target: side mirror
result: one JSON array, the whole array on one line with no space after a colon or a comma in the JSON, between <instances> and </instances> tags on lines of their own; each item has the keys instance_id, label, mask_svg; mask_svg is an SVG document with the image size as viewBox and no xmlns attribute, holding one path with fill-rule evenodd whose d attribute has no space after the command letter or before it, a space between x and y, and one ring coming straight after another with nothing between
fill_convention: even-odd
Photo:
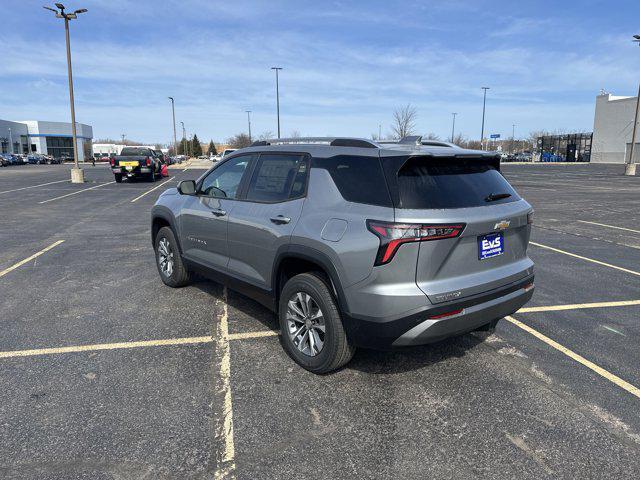
<instances>
[{"instance_id":1,"label":"side mirror","mask_svg":"<svg viewBox=\"0 0 640 480\"><path fill-rule=\"evenodd\" d=\"M185 195L195 195L196 191L196 184L194 180L184 180L180 182L179 183L177 187L177 188L180 194Z\"/></svg>"}]
</instances>

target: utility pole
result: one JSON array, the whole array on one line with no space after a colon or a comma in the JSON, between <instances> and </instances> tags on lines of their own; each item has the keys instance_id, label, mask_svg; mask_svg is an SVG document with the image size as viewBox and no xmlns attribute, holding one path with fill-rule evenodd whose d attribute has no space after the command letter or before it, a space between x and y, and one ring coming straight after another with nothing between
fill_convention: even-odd
<instances>
[{"instance_id":1,"label":"utility pole","mask_svg":"<svg viewBox=\"0 0 640 480\"><path fill-rule=\"evenodd\" d=\"M510 153L513 153L515 138L515 124L513 124L512 127L512 135L511 144Z\"/></svg>"},{"instance_id":2,"label":"utility pole","mask_svg":"<svg viewBox=\"0 0 640 480\"><path fill-rule=\"evenodd\" d=\"M181 121L180 124L181 122L183 133L183 154L185 154L188 158L188 148L186 136L186 131L185 127L184 122Z\"/></svg>"},{"instance_id":3,"label":"utility pole","mask_svg":"<svg viewBox=\"0 0 640 480\"><path fill-rule=\"evenodd\" d=\"M13 154L14 154L13 145L12 133L11 128L8 128L9 137L10 149L11 149L10 153Z\"/></svg>"},{"instance_id":4,"label":"utility pole","mask_svg":"<svg viewBox=\"0 0 640 480\"><path fill-rule=\"evenodd\" d=\"M126 134L121 134L122 144L124 145Z\"/></svg>"},{"instance_id":5,"label":"utility pole","mask_svg":"<svg viewBox=\"0 0 640 480\"><path fill-rule=\"evenodd\" d=\"M248 129L249 141L252 142L251 126L251 122L250 115L251 111L250 110L246 110L248 111L244 111L247 113L248 125Z\"/></svg>"},{"instance_id":6,"label":"utility pole","mask_svg":"<svg viewBox=\"0 0 640 480\"><path fill-rule=\"evenodd\" d=\"M280 127L280 120L279 97L279 71L283 69L282 67L271 67L272 70L275 70L276 76L276 86L277 108L277 136L279 140L281 136Z\"/></svg>"},{"instance_id":7,"label":"utility pole","mask_svg":"<svg viewBox=\"0 0 640 480\"><path fill-rule=\"evenodd\" d=\"M480 87L484 90L483 99L483 109L482 118L481 139L481 149L484 150L484 132L485 120L486 100L486 96L487 90L491 88L489 87Z\"/></svg>"},{"instance_id":8,"label":"utility pole","mask_svg":"<svg viewBox=\"0 0 640 480\"><path fill-rule=\"evenodd\" d=\"M175 117L174 98L172 97L168 97L171 101L172 109L173 129L174 143L173 148L174 146L174 155L177 155L177 145L176 126Z\"/></svg>"},{"instance_id":9,"label":"utility pole","mask_svg":"<svg viewBox=\"0 0 640 480\"><path fill-rule=\"evenodd\" d=\"M78 157L77 135L76 128L74 100L72 71L70 43L69 26L69 20L76 19L78 14L87 12L87 9L81 9L77 10L72 13L65 13L65 9L64 5L60 3L54 4L59 10L48 7L42 7L48 10L52 11L56 14L56 18L63 18L65 25L66 45L69 89L71 118L74 159L74 167L71 171L71 183L84 183L84 172L79 168Z\"/></svg>"},{"instance_id":10,"label":"utility pole","mask_svg":"<svg viewBox=\"0 0 640 480\"><path fill-rule=\"evenodd\" d=\"M638 96L636 102L636 107L633 126L632 133L630 152L629 158L625 167L625 175L631 176L635 176L636 172L636 165L634 161L634 154L636 139L637 129L637 125L639 120L640 114L640 85L638 91ZM636 42L640 45L640 35L634 35L634 42Z\"/></svg>"},{"instance_id":11,"label":"utility pole","mask_svg":"<svg viewBox=\"0 0 640 480\"><path fill-rule=\"evenodd\" d=\"M452 113L453 120L452 125L451 143L455 142L454 141L455 129L455 124L457 113Z\"/></svg>"}]
</instances>

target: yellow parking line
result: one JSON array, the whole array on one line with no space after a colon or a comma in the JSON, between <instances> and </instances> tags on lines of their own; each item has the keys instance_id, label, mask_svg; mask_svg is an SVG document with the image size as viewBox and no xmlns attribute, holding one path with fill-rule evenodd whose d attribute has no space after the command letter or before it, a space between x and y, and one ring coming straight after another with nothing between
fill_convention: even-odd
<instances>
[{"instance_id":1,"label":"yellow parking line","mask_svg":"<svg viewBox=\"0 0 640 480\"><path fill-rule=\"evenodd\" d=\"M280 332L271 330L265 331L248 332L229 334L229 340L240 340L247 339L260 338L272 336L278 336Z\"/></svg>"},{"instance_id":2,"label":"yellow parking line","mask_svg":"<svg viewBox=\"0 0 640 480\"><path fill-rule=\"evenodd\" d=\"M611 225L594 222L589 221L577 220L577 222L605 227L615 229L627 231L636 233L640 233L640 230L636 230L628 228L615 226Z\"/></svg>"},{"instance_id":3,"label":"yellow parking line","mask_svg":"<svg viewBox=\"0 0 640 480\"><path fill-rule=\"evenodd\" d=\"M0 352L0 358L7 358L46 355L105 350L127 349L134 348L158 346L168 346L189 344L208 343L212 342L212 336L203 336L201 337L193 337L165 339L142 341L124 342L100 344L81 345L62 347Z\"/></svg>"},{"instance_id":4,"label":"yellow parking line","mask_svg":"<svg viewBox=\"0 0 640 480\"><path fill-rule=\"evenodd\" d=\"M548 312L546 311L559 311L581 309L597 308L616 307L640 305L640 300L633 300L629 301L598 302L594 303L570 304L522 308L516 313Z\"/></svg>"},{"instance_id":5,"label":"yellow parking line","mask_svg":"<svg viewBox=\"0 0 640 480\"><path fill-rule=\"evenodd\" d=\"M632 385L619 377L588 360L527 325L508 315L505 319L516 326L531 334L548 345L559 351L613 383L619 387L625 390L640 399L640 389Z\"/></svg>"},{"instance_id":6,"label":"yellow parking line","mask_svg":"<svg viewBox=\"0 0 640 480\"><path fill-rule=\"evenodd\" d=\"M218 389L224 396L221 422L216 423L216 438L223 439L224 447L218 460L218 465L214 475L214 479L224 479L234 477L235 467L235 455L232 398L231 392L230 353L228 326L228 320L227 287L224 287L222 301L218 300L218 304L222 303L222 314L214 326L214 332L216 353L215 357L218 362L219 371L217 379L219 383Z\"/></svg>"},{"instance_id":7,"label":"yellow parking line","mask_svg":"<svg viewBox=\"0 0 640 480\"><path fill-rule=\"evenodd\" d=\"M34 259L50 250L64 242L64 240L58 240L52 244L27 258L19 262L0 272L0 277L1 277L14 270Z\"/></svg>"},{"instance_id":8,"label":"yellow parking line","mask_svg":"<svg viewBox=\"0 0 640 480\"><path fill-rule=\"evenodd\" d=\"M582 256L566 251L545 245L534 242L530 242L530 244L536 246L567 255L573 257L587 261L621 271L635 275L640 276L640 272L628 269L614 265L610 264L597 260Z\"/></svg>"},{"instance_id":9,"label":"yellow parking line","mask_svg":"<svg viewBox=\"0 0 640 480\"><path fill-rule=\"evenodd\" d=\"M176 178L171 178L154 187L140 195L132 200L131 199L131 203L133 203L150 193L166 184L167 183L175 179Z\"/></svg>"},{"instance_id":10,"label":"yellow parking line","mask_svg":"<svg viewBox=\"0 0 640 480\"><path fill-rule=\"evenodd\" d=\"M69 181L70 180L66 179L64 180L56 181L35 185L19 188L14 189L0 192L0 194L8 193L13 192L44 186L45 186L58 183L69 182Z\"/></svg>"},{"instance_id":11,"label":"yellow parking line","mask_svg":"<svg viewBox=\"0 0 640 480\"><path fill-rule=\"evenodd\" d=\"M80 190L67 194L57 197L39 202L37 203L42 204L43 204L64 198L81 193L87 191L102 187L108 185L115 183L115 181L111 182L110 182L98 185Z\"/></svg>"}]
</instances>

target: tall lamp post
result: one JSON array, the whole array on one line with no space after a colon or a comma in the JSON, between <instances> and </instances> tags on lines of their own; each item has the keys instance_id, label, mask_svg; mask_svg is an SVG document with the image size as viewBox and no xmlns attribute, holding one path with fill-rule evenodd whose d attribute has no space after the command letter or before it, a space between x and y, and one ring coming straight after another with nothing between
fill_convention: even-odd
<instances>
[{"instance_id":1,"label":"tall lamp post","mask_svg":"<svg viewBox=\"0 0 640 480\"><path fill-rule=\"evenodd\" d=\"M481 139L481 149L484 149L484 132L485 120L486 100L486 96L487 90L491 88L489 87L480 87L484 90L483 99L483 109L482 118Z\"/></svg>"},{"instance_id":2,"label":"tall lamp post","mask_svg":"<svg viewBox=\"0 0 640 480\"><path fill-rule=\"evenodd\" d=\"M278 140L281 136L280 131L280 121L279 100L279 71L283 69L282 67L271 67L272 70L275 70L276 76L276 86L277 108L277 132Z\"/></svg>"},{"instance_id":3,"label":"tall lamp post","mask_svg":"<svg viewBox=\"0 0 640 480\"><path fill-rule=\"evenodd\" d=\"M511 144L510 153L513 153L514 148L515 136L515 124L513 124L512 127L512 135Z\"/></svg>"},{"instance_id":4,"label":"tall lamp post","mask_svg":"<svg viewBox=\"0 0 640 480\"><path fill-rule=\"evenodd\" d=\"M634 176L636 172L636 165L634 161L634 152L636 140L637 128L638 123L640 114L640 87L639 85L638 95L636 103L636 107L633 126L629 159L627 161L625 168L625 175ZM636 42L640 45L640 35L634 35L634 42Z\"/></svg>"},{"instance_id":5,"label":"tall lamp post","mask_svg":"<svg viewBox=\"0 0 640 480\"><path fill-rule=\"evenodd\" d=\"M65 13L65 9L64 5L60 3L56 3L57 10L46 6L42 7L55 13L56 17L64 19L65 24L66 44L69 90L72 129L74 160L74 167L71 171L71 183L84 183L84 178L83 171L79 168L77 139L75 115L74 99L70 45L69 26L69 20L76 19L78 14L87 12L87 9L82 9L76 10L72 13Z\"/></svg>"},{"instance_id":6,"label":"tall lamp post","mask_svg":"<svg viewBox=\"0 0 640 480\"><path fill-rule=\"evenodd\" d=\"M457 114L458 113L452 113L453 120L452 122L452 126L451 143L455 142L454 141L455 129L455 122Z\"/></svg>"},{"instance_id":7,"label":"tall lamp post","mask_svg":"<svg viewBox=\"0 0 640 480\"><path fill-rule=\"evenodd\" d=\"M180 124L181 122L183 133L183 154L186 154L188 158L188 146L186 136L186 131L185 127L184 122L181 121Z\"/></svg>"},{"instance_id":8,"label":"tall lamp post","mask_svg":"<svg viewBox=\"0 0 640 480\"><path fill-rule=\"evenodd\" d=\"M175 117L174 98L172 97L167 97L170 99L172 108L173 129L174 143L174 155L177 155L177 145L176 126Z\"/></svg>"},{"instance_id":9,"label":"tall lamp post","mask_svg":"<svg viewBox=\"0 0 640 480\"><path fill-rule=\"evenodd\" d=\"M250 113L253 112L248 110L244 112L248 113L247 114L248 124L248 128L249 142L253 141L252 140L251 128L251 124Z\"/></svg>"}]
</instances>

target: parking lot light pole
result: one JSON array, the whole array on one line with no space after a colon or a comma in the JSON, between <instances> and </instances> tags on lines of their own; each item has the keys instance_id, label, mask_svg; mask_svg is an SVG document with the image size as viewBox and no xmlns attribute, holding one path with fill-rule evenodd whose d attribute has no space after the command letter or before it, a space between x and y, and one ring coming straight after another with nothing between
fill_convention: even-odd
<instances>
[{"instance_id":1,"label":"parking lot light pole","mask_svg":"<svg viewBox=\"0 0 640 480\"><path fill-rule=\"evenodd\" d=\"M172 97L167 97L170 99L172 107L172 112L174 140L174 145L173 143L174 149L174 156L177 155L177 145L176 126L175 117L174 98Z\"/></svg>"},{"instance_id":2,"label":"parking lot light pole","mask_svg":"<svg viewBox=\"0 0 640 480\"><path fill-rule=\"evenodd\" d=\"M277 136L278 140L281 136L280 127L280 121L279 98L279 71L283 69L282 67L271 67L272 70L275 70L276 76L276 88L277 110Z\"/></svg>"},{"instance_id":3,"label":"parking lot light pole","mask_svg":"<svg viewBox=\"0 0 640 480\"><path fill-rule=\"evenodd\" d=\"M248 123L248 128L249 142L252 142L251 125L250 113L253 112L248 110L246 111L247 115Z\"/></svg>"},{"instance_id":4,"label":"parking lot light pole","mask_svg":"<svg viewBox=\"0 0 640 480\"><path fill-rule=\"evenodd\" d=\"M639 84L638 95L636 102L636 107L633 126L629 159L627 161L625 168L625 175L630 176L634 176L636 173L636 164L634 161L634 153L636 140L637 128L638 123L640 114L640 86ZM634 35L634 42L637 42L640 47L640 35Z\"/></svg>"},{"instance_id":5,"label":"parking lot light pole","mask_svg":"<svg viewBox=\"0 0 640 480\"><path fill-rule=\"evenodd\" d=\"M45 6L44 8L55 13L56 17L64 19L65 25L66 45L69 89L71 118L74 159L74 167L71 171L71 183L84 183L84 178L83 171L79 168L77 138L74 102L72 71L70 43L69 26L69 20L76 19L78 14L87 12L87 9L82 9L76 10L72 13L65 13L65 9L64 5L60 3L55 3L58 10Z\"/></svg>"},{"instance_id":6,"label":"parking lot light pole","mask_svg":"<svg viewBox=\"0 0 640 480\"><path fill-rule=\"evenodd\" d=\"M484 90L483 99L483 110L482 117L481 138L481 149L484 150L484 132L485 120L486 100L486 96L487 90L491 88L489 87L480 87Z\"/></svg>"},{"instance_id":7,"label":"parking lot light pole","mask_svg":"<svg viewBox=\"0 0 640 480\"><path fill-rule=\"evenodd\" d=\"M188 158L188 149L186 135L186 131L185 126L183 121L180 121L182 127L183 133L183 154L187 156Z\"/></svg>"},{"instance_id":8,"label":"parking lot light pole","mask_svg":"<svg viewBox=\"0 0 640 480\"><path fill-rule=\"evenodd\" d=\"M514 148L515 136L515 124L513 124L512 127L512 135L511 144L510 153L513 153Z\"/></svg>"},{"instance_id":9,"label":"parking lot light pole","mask_svg":"<svg viewBox=\"0 0 640 480\"><path fill-rule=\"evenodd\" d=\"M455 142L454 141L455 129L455 122L457 114L456 112L452 113L453 120L452 121L452 126L451 143Z\"/></svg>"}]
</instances>

